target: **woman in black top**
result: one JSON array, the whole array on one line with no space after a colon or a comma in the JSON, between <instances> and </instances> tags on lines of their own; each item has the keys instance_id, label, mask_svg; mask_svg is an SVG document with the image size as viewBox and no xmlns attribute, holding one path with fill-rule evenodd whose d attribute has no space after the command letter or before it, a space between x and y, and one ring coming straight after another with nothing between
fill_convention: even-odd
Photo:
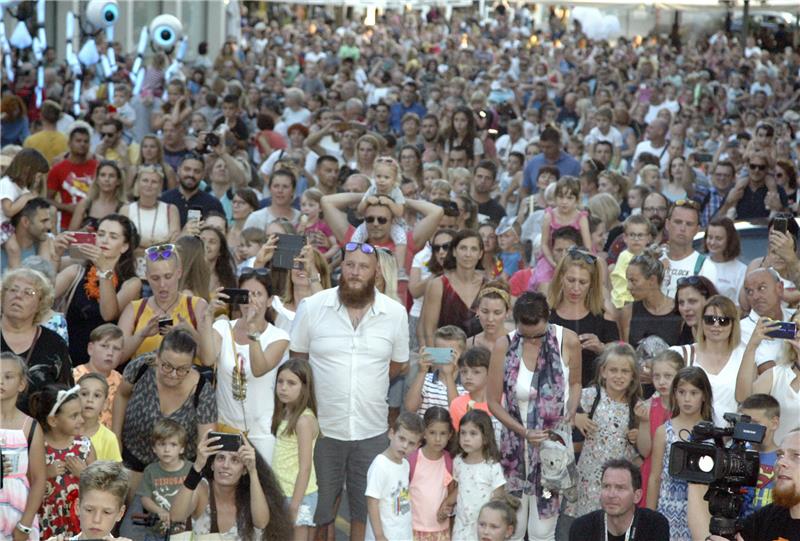
<instances>
[{"instance_id":1,"label":"woman in black top","mask_svg":"<svg viewBox=\"0 0 800 541\"><path fill-rule=\"evenodd\" d=\"M645 252L632 259L627 270L628 288L634 299L633 303L626 304L621 311L621 324L622 338L634 347L644 338L651 335L657 335L670 345L678 345L680 336L682 320L675 307L675 301L662 293L661 288L665 272L664 268L660 260L649 252Z\"/></svg>"},{"instance_id":2,"label":"woman in black top","mask_svg":"<svg viewBox=\"0 0 800 541\"><path fill-rule=\"evenodd\" d=\"M597 358L607 344L619 340L619 332L616 322L610 319L603 309L603 293L600 268L597 258L589 252L574 246L567 253L557 267L548 294L548 303L555 308L550 313L549 321L574 331L580 340L582 353L582 387L586 387L593 381L595 373L594 365Z\"/></svg>"},{"instance_id":3,"label":"woman in black top","mask_svg":"<svg viewBox=\"0 0 800 541\"><path fill-rule=\"evenodd\" d=\"M696 342L696 334L700 319L703 314L703 308L708 299L719 293L713 283L706 277L694 275L678 279L675 302L675 309L680 315L682 320L680 336L676 345L688 345Z\"/></svg>"}]
</instances>

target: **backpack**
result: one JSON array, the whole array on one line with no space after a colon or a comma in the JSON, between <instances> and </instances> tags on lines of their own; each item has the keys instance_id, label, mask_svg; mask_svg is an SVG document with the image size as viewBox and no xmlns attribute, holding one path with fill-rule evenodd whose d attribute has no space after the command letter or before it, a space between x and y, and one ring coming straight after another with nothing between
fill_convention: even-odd
<instances>
[{"instance_id":1,"label":"backpack","mask_svg":"<svg viewBox=\"0 0 800 541\"><path fill-rule=\"evenodd\" d=\"M628 405L629 407L629 412L628 429L630 430L638 427L635 414L636 398L632 397L629 401ZM596 391L596 395L588 415L589 419L593 419L593 417L599 404L601 397L601 389L600 385L596 383L594 386Z\"/></svg>"},{"instance_id":2,"label":"backpack","mask_svg":"<svg viewBox=\"0 0 800 541\"><path fill-rule=\"evenodd\" d=\"M417 449L407 457L410 467L409 482L413 479L418 456L422 449ZM453 459L450 453L445 450L443 454L444 457L446 470L452 475L453 469Z\"/></svg>"}]
</instances>

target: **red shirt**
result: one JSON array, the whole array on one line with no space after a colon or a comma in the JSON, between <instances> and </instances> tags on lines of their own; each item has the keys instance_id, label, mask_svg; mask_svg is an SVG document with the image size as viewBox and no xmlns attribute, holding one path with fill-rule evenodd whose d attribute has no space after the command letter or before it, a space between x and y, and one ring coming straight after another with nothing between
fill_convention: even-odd
<instances>
[{"instance_id":1,"label":"red shirt","mask_svg":"<svg viewBox=\"0 0 800 541\"><path fill-rule=\"evenodd\" d=\"M62 204L76 204L86 197L95 175L98 164L97 160L90 159L83 163L78 164L65 159L53 166L48 175L47 183L49 192L56 192L60 197ZM68 229L72 213L61 211L61 230Z\"/></svg>"}]
</instances>

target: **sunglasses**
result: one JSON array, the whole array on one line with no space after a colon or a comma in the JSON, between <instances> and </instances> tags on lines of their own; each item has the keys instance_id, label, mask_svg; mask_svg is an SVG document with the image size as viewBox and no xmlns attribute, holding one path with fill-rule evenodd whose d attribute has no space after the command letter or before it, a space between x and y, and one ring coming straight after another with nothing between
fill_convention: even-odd
<instances>
[{"instance_id":1,"label":"sunglasses","mask_svg":"<svg viewBox=\"0 0 800 541\"><path fill-rule=\"evenodd\" d=\"M673 208L680 207L687 207L691 208L695 210L700 210L700 205L696 201L689 199L679 199L674 203Z\"/></svg>"},{"instance_id":2,"label":"sunglasses","mask_svg":"<svg viewBox=\"0 0 800 541\"><path fill-rule=\"evenodd\" d=\"M380 225L384 225L388 223L389 219L385 217L381 216L376 217L374 216L369 216L365 218L365 222L371 224L377 221Z\"/></svg>"},{"instance_id":3,"label":"sunglasses","mask_svg":"<svg viewBox=\"0 0 800 541\"><path fill-rule=\"evenodd\" d=\"M704 286L703 282L700 277L696 275L684 277L677 279L677 287L691 286L690 287Z\"/></svg>"},{"instance_id":4,"label":"sunglasses","mask_svg":"<svg viewBox=\"0 0 800 541\"><path fill-rule=\"evenodd\" d=\"M733 318L725 316L705 315L703 317L703 321L705 324L710 326L717 325L721 327L726 327L731 324Z\"/></svg>"},{"instance_id":5,"label":"sunglasses","mask_svg":"<svg viewBox=\"0 0 800 541\"><path fill-rule=\"evenodd\" d=\"M748 167L753 170L757 170L762 171L767 169L767 165L765 164L758 164L750 163L749 162Z\"/></svg>"},{"instance_id":6,"label":"sunglasses","mask_svg":"<svg viewBox=\"0 0 800 541\"><path fill-rule=\"evenodd\" d=\"M433 252L444 251L449 251L451 247L451 242L445 242L447 243L437 244L432 244L431 247Z\"/></svg>"},{"instance_id":7,"label":"sunglasses","mask_svg":"<svg viewBox=\"0 0 800 541\"><path fill-rule=\"evenodd\" d=\"M597 257L587 251L577 247L573 246L567 251L567 255L575 259L580 259L592 265L594 265L597 260Z\"/></svg>"},{"instance_id":8,"label":"sunglasses","mask_svg":"<svg viewBox=\"0 0 800 541\"><path fill-rule=\"evenodd\" d=\"M245 279L254 276L259 276L264 277L270 275L270 271L266 268L243 267L240 273L240 279Z\"/></svg>"},{"instance_id":9,"label":"sunglasses","mask_svg":"<svg viewBox=\"0 0 800 541\"><path fill-rule=\"evenodd\" d=\"M353 252L360 249L361 252L368 255L377 253L375 247L368 243L349 242L344 245L345 252Z\"/></svg>"},{"instance_id":10,"label":"sunglasses","mask_svg":"<svg viewBox=\"0 0 800 541\"><path fill-rule=\"evenodd\" d=\"M162 244L160 245L156 245L149 247L145 250L145 254L153 263L161 259L165 260L169 259L175 252L175 244Z\"/></svg>"},{"instance_id":11,"label":"sunglasses","mask_svg":"<svg viewBox=\"0 0 800 541\"><path fill-rule=\"evenodd\" d=\"M110 132L112 133L106 132L101 132L102 139L103 138L107 138L112 137L116 135L116 132Z\"/></svg>"}]
</instances>

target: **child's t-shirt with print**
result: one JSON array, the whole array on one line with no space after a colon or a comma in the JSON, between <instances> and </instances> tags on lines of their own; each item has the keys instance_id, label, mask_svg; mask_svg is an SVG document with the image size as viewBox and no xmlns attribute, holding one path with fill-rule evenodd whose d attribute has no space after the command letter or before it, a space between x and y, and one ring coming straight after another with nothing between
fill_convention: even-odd
<instances>
[{"instance_id":1,"label":"child's t-shirt with print","mask_svg":"<svg viewBox=\"0 0 800 541\"><path fill-rule=\"evenodd\" d=\"M379 454L373 461L367 473L367 484L365 495L379 500L380 516L383 533L386 538L392 540L409 540L413 538L411 504L409 494L409 481L410 467L408 461L404 460L398 465L383 454ZM368 518L365 541L375 540L375 534Z\"/></svg>"},{"instance_id":2,"label":"child's t-shirt with print","mask_svg":"<svg viewBox=\"0 0 800 541\"><path fill-rule=\"evenodd\" d=\"M192 465L189 461L184 460L181 469L174 471L165 471L158 462L152 463L145 468L142 481L136 494L142 497L148 497L163 509L169 511L173 500L183 486L183 482ZM170 529L172 533L182 532L185 528L183 523L172 523ZM164 532L160 523L152 529L160 534Z\"/></svg>"},{"instance_id":3,"label":"child's t-shirt with print","mask_svg":"<svg viewBox=\"0 0 800 541\"><path fill-rule=\"evenodd\" d=\"M777 458L777 451L759 452L759 471L757 483L755 487L745 487L746 492L740 516L745 517L757 510L772 503L773 499L772 491L773 491L777 473L775 469Z\"/></svg>"}]
</instances>

